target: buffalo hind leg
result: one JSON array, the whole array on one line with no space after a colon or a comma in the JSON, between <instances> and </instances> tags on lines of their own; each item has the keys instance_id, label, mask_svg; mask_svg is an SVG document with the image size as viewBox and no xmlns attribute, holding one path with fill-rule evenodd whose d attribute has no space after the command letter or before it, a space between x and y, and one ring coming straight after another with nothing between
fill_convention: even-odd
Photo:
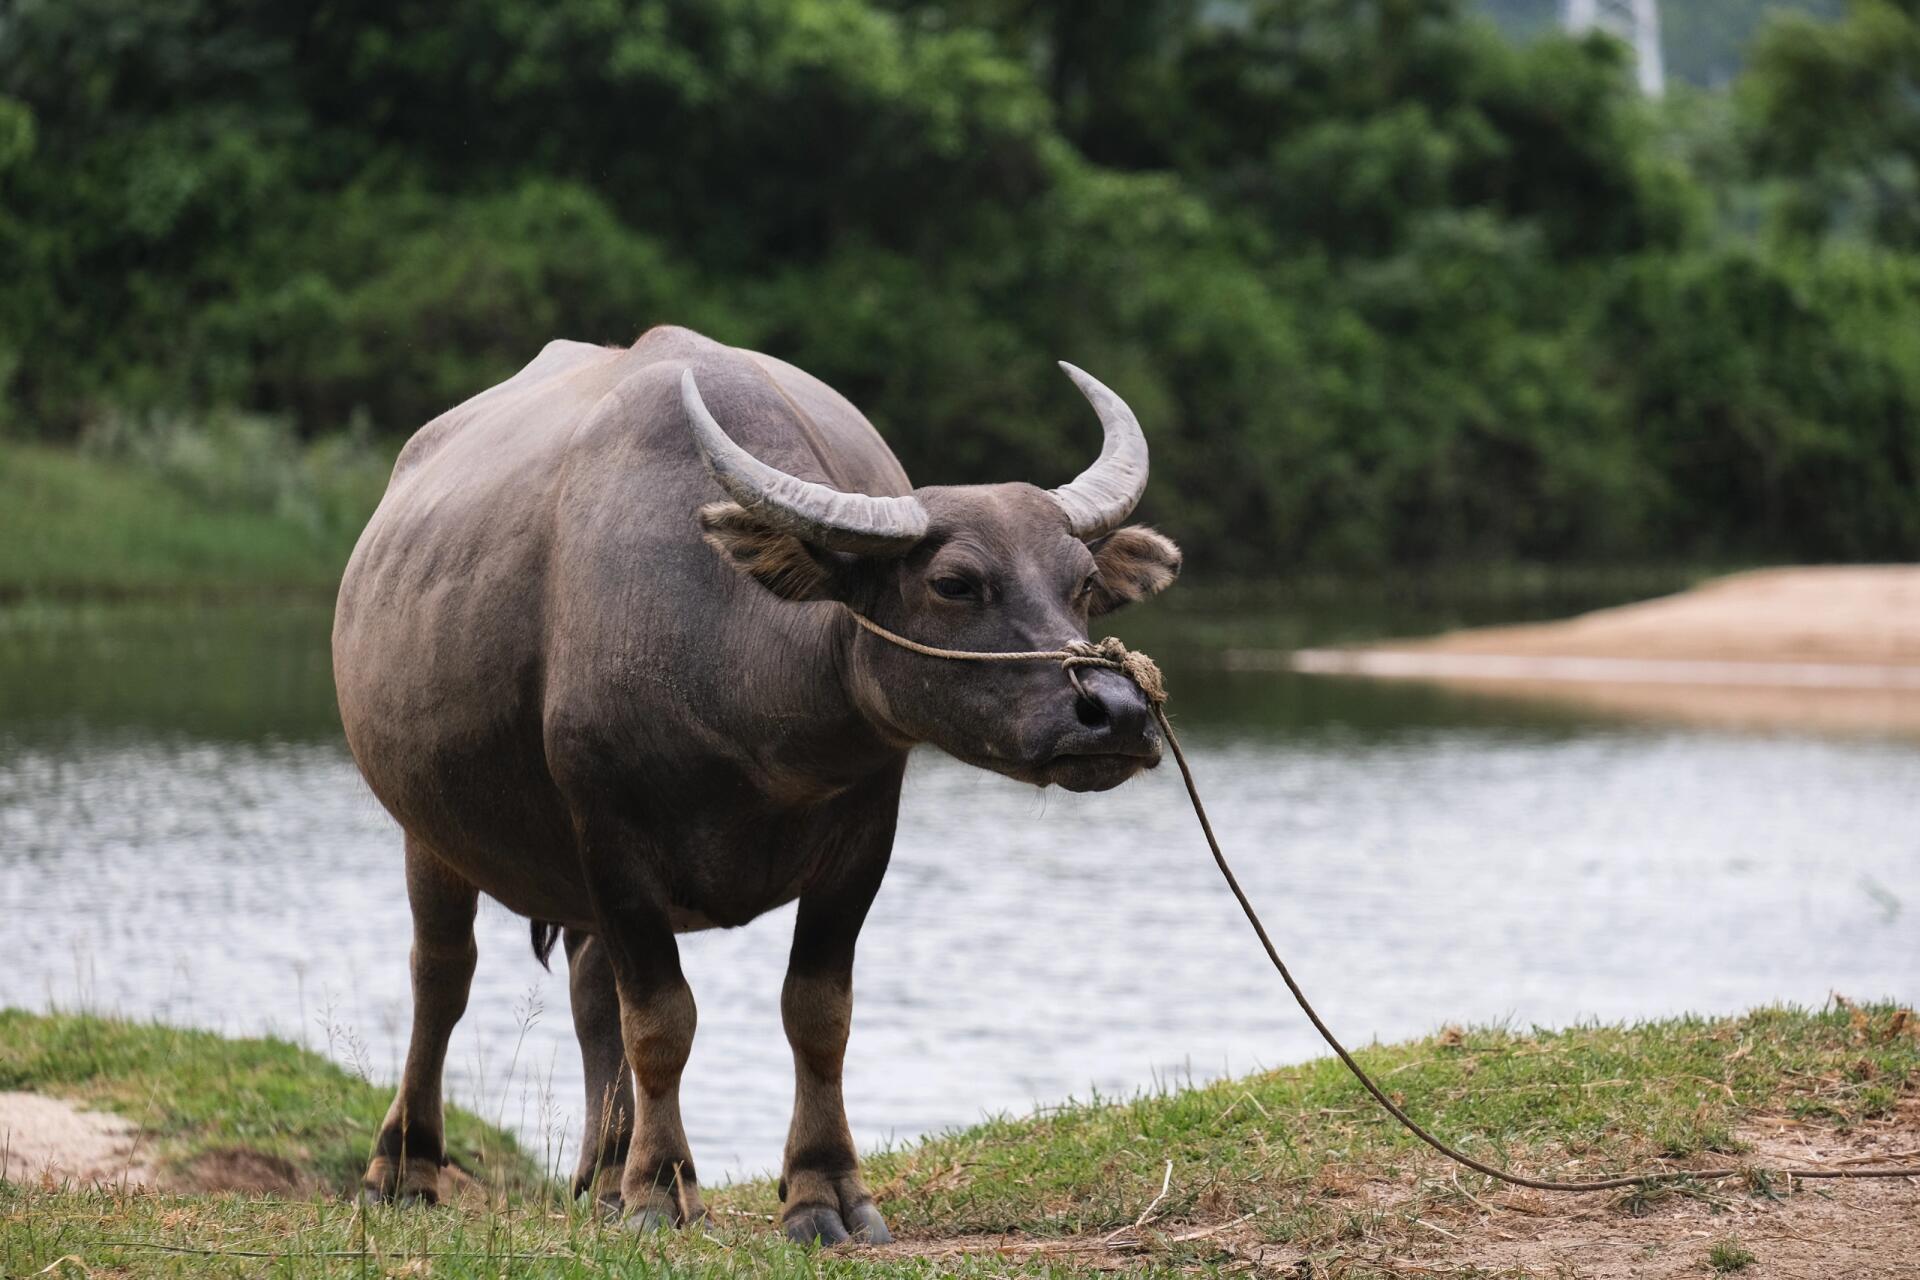
<instances>
[{"instance_id":1,"label":"buffalo hind leg","mask_svg":"<svg viewBox=\"0 0 1920 1280\"><path fill-rule=\"evenodd\" d=\"M580 1160L571 1186L574 1197L591 1194L598 1202L617 1210L620 1205L620 1186L633 1132L634 1104L632 1080L623 1045L618 994L606 946L588 933L568 928L563 935L568 964L571 1011L584 1069L586 1101Z\"/></svg>"},{"instance_id":2,"label":"buffalo hind leg","mask_svg":"<svg viewBox=\"0 0 1920 1280\"><path fill-rule=\"evenodd\" d=\"M413 1009L410 1041L397 1095L382 1125L363 1183L363 1195L370 1200L416 1200L431 1204L439 1200L439 1175L445 1160L442 1096L442 1077L449 1038L465 1009L477 957L473 931L478 891L410 835L405 840L406 883L413 924L413 940L410 960Z\"/></svg>"},{"instance_id":3,"label":"buffalo hind leg","mask_svg":"<svg viewBox=\"0 0 1920 1280\"><path fill-rule=\"evenodd\" d=\"M780 1181L784 1231L792 1240L834 1245L850 1239L875 1244L891 1242L890 1232L861 1177L844 1107L842 1071L852 1012L852 973L855 942L887 864L885 845L877 855L847 878L801 896L789 966L782 993L782 1019L794 1055L796 1074L795 1104Z\"/></svg>"},{"instance_id":4,"label":"buffalo hind leg","mask_svg":"<svg viewBox=\"0 0 1920 1280\"><path fill-rule=\"evenodd\" d=\"M622 824L608 829L582 823L582 860L596 917L595 940L605 945L617 992L622 1043L634 1083L635 1118L619 1191L628 1224L639 1230L705 1221L706 1216L680 1115L679 1082L693 1043L697 1017L692 993L682 972L664 890L647 866L645 841Z\"/></svg>"}]
</instances>

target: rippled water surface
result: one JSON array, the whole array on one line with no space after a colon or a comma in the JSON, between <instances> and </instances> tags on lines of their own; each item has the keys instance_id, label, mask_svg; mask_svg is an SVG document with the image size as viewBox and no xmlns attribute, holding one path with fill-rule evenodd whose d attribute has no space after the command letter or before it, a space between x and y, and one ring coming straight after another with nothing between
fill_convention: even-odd
<instances>
[{"instance_id":1,"label":"rippled water surface","mask_svg":"<svg viewBox=\"0 0 1920 1280\"><path fill-rule=\"evenodd\" d=\"M1601 720L1425 690L1223 669L1215 627L1164 614L1121 629L1166 659L1179 723L1224 842L1302 981L1348 1039L1395 1039L1466 1021L1556 1025L1851 995L1920 998L1920 748L1898 740L1720 732ZM322 608L10 610L0 623L0 1004L87 1006L240 1032L278 1031L391 1080L405 1041L407 923L397 829L363 789L339 738L328 681ZM1111 1094L1297 1060L1318 1051L1211 868L1171 767L1104 796L1040 793L924 753L911 766L893 867L861 942L847 1092L855 1134L868 1146L1095 1091ZM696 1158L708 1175L762 1172L778 1161L792 1085L777 1003L792 909L743 928L682 939L701 1024L682 1099ZM525 923L493 907L482 911L480 973L450 1057L451 1092L570 1166L577 1130L579 1075L563 984L530 959ZM1325 633L1296 619L1274 623L1277 634Z\"/></svg>"}]
</instances>

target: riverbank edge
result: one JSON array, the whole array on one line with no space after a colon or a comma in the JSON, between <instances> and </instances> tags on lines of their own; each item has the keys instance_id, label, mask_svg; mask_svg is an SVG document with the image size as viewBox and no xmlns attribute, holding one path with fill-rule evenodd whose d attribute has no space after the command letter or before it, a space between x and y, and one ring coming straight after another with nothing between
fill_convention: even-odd
<instances>
[{"instance_id":1,"label":"riverbank edge","mask_svg":"<svg viewBox=\"0 0 1920 1280\"><path fill-rule=\"evenodd\" d=\"M718 1234L632 1238L557 1195L558 1158L539 1161L467 1110L449 1116L456 1162L473 1164L471 1182L444 1210L355 1212L337 1193L352 1183L389 1093L299 1046L117 1020L0 1012L0 1089L38 1089L118 1111L144 1128L175 1168L190 1167L196 1153L266 1143L274 1152L315 1152L318 1185L302 1195L184 1194L169 1192L0 1187L0 1273L33 1274L68 1258L130 1276L259 1273L350 1274L367 1264L461 1274L516 1257L515 1274L590 1275L627 1264L691 1274L808 1274L817 1258L779 1243L774 1187L761 1180L709 1191ZM1383 1119L1335 1061L1324 1059L1236 1080L1115 1101L1095 1098L998 1119L867 1158L866 1173L904 1244L877 1260L836 1252L829 1272L875 1276L992 1273L1080 1274L1117 1265L1174 1271L1233 1264L1235 1251L1278 1250L1302 1258L1382 1256L1476 1230L1488 1216L1525 1224L1568 1203L1513 1208L1515 1193L1441 1165ZM1444 1028L1426 1039L1363 1050L1361 1058L1416 1113L1478 1153L1549 1176L1594 1176L1631 1167L1684 1168L1778 1157L1773 1136L1789 1131L1803 1159L1920 1149L1920 1020L1902 1006L1835 1000L1822 1010L1763 1009L1735 1018L1686 1018L1558 1031ZM1789 1190L1758 1174L1746 1182L1606 1198L1605 1214L1763 1212ZM1375 1271L1306 1269L1301 1274L1375 1275Z\"/></svg>"}]
</instances>

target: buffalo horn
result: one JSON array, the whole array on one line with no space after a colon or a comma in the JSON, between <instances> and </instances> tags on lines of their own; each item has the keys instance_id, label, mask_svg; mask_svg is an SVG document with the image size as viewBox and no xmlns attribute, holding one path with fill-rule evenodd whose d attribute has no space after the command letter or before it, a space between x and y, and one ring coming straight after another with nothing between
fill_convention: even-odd
<instances>
[{"instance_id":1,"label":"buffalo horn","mask_svg":"<svg viewBox=\"0 0 1920 1280\"><path fill-rule=\"evenodd\" d=\"M1146 489L1149 471L1147 442L1135 416L1123 400L1091 375L1064 361L1060 365L1096 411L1104 430L1104 445L1095 463L1070 483L1050 491L1050 495L1066 514L1072 533L1083 539L1098 537L1118 527L1132 511Z\"/></svg>"},{"instance_id":2,"label":"buffalo horn","mask_svg":"<svg viewBox=\"0 0 1920 1280\"><path fill-rule=\"evenodd\" d=\"M902 555L925 535L929 521L924 507L915 497L880 497L846 492L796 477L765 464L741 448L724 432L704 404L691 369L686 369L681 380L682 402L696 446L709 472L733 500L771 526L811 544L834 550L873 555Z\"/></svg>"}]
</instances>

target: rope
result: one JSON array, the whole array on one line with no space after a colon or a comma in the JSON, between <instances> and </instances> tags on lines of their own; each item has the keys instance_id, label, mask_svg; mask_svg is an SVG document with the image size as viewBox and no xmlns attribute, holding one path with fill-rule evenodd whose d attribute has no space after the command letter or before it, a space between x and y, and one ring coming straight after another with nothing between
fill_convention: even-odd
<instances>
[{"instance_id":1,"label":"rope","mask_svg":"<svg viewBox=\"0 0 1920 1280\"><path fill-rule=\"evenodd\" d=\"M1135 681L1146 697L1177 764L1191 804L1214 861L1271 962L1315 1030L1378 1104L1410 1133L1442 1155L1474 1171L1512 1185L1544 1191L1576 1193L1595 1192L1684 1180L1715 1181L1767 1173L1791 1179L1849 1179L1920 1177L1920 1166L1826 1168L1809 1166L1731 1167L1704 1170L1660 1171L1579 1181L1540 1179L1501 1170L1452 1147L1413 1119L1379 1087L1321 1018L1286 965L1224 855L1186 757L1165 712L1167 693L1161 671L1149 656L1130 650L1114 636L1097 642L1074 641L1060 649L1001 653L955 650L926 645L899 635L849 608L853 620L873 635L912 652L946 660L988 662L1058 661L1084 697L1076 673L1081 668L1095 667L1116 671Z\"/></svg>"},{"instance_id":2,"label":"rope","mask_svg":"<svg viewBox=\"0 0 1920 1280\"><path fill-rule=\"evenodd\" d=\"M1005 652L986 652L955 650L926 645L895 633L849 608L848 613L858 624L873 634L907 650L927 656L952 660L990 662L1057 661L1071 675L1081 667L1099 667L1120 672L1136 683L1157 711L1168 697L1159 667L1148 655L1129 650L1118 638L1107 637L1098 642L1072 641L1060 650Z\"/></svg>"}]
</instances>

